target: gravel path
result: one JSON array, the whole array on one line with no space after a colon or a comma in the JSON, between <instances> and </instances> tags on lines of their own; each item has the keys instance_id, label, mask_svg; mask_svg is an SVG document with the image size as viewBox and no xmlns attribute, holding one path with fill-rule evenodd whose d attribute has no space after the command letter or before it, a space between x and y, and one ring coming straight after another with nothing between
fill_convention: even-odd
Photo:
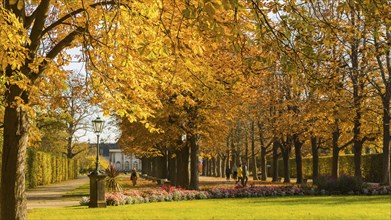
<instances>
[{"instance_id":1,"label":"gravel path","mask_svg":"<svg viewBox=\"0 0 391 220\"><path fill-rule=\"evenodd\" d=\"M27 209L40 208L54 208L70 206L75 206L79 205L80 197L62 197L65 193L74 189L89 182L89 178L86 176L82 176L77 179L65 181L58 183L53 184L46 186L40 186L34 189L27 190Z\"/></svg>"}]
</instances>

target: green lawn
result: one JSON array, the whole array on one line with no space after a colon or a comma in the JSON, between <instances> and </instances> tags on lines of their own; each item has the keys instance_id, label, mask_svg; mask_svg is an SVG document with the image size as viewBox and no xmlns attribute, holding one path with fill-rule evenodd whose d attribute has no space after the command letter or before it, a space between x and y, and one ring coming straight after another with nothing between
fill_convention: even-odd
<instances>
[{"instance_id":1,"label":"green lawn","mask_svg":"<svg viewBox=\"0 0 391 220\"><path fill-rule=\"evenodd\" d=\"M84 185L83 185L73 190L66 193L65 193L64 197L74 197L89 196L90 192L89 189L90 191L90 185L89 183Z\"/></svg>"},{"instance_id":2,"label":"green lawn","mask_svg":"<svg viewBox=\"0 0 391 220\"><path fill-rule=\"evenodd\" d=\"M391 196L328 196L326 197L273 197L238 199L218 199L173 202L153 203L90 209L86 207L74 207L50 209L34 209L28 212L28 219L70 219L74 220L79 219L367 219L391 219Z\"/></svg>"}]
</instances>

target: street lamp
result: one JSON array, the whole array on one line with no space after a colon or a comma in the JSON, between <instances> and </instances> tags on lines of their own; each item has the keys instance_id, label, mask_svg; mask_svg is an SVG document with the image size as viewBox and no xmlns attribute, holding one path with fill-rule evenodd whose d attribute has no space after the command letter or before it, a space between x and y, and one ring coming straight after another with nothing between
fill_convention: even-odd
<instances>
[{"instance_id":1,"label":"street lamp","mask_svg":"<svg viewBox=\"0 0 391 220\"><path fill-rule=\"evenodd\" d=\"M98 117L96 119L92 121L93 126L94 130L97 136L97 147L96 162L96 166L95 173L98 174L99 172L99 137L101 132L102 132L104 124L104 121Z\"/></svg>"},{"instance_id":2,"label":"street lamp","mask_svg":"<svg viewBox=\"0 0 391 220\"><path fill-rule=\"evenodd\" d=\"M184 133L181 137L181 139L183 143L186 142L187 138L187 135L185 134Z\"/></svg>"},{"instance_id":3,"label":"street lamp","mask_svg":"<svg viewBox=\"0 0 391 220\"><path fill-rule=\"evenodd\" d=\"M96 163L96 167L95 171L94 171L89 174L90 182L90 198L89 207L91 208L102 207L106 208L105 193L105 181L106 175L104 174L100 174L99 171L99 137L101 132L102 132L104 124L104 123L105 122L98 117L96 119L92 121L93 127L95 132L97 136L97 144Z\"/></svg>"}]
</instances>

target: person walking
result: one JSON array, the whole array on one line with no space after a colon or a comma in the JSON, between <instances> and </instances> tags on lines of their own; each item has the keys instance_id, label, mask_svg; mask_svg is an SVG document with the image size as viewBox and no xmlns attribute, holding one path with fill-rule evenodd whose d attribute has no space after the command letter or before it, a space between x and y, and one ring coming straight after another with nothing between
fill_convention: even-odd
<instances>
[{"instance_id":1,"label":"person walking","mask_svg":"<svg viewBox=\"0 0 391 220\"><path fill-rule=\"evenodd\" d=\"M245 165L247 164L243 164L242 167L242 171L243 175L242 180L242 186L246 186L248 181L248 175L249 175L247 166Z\"/></svg>"},{"instance_id":2,"label":"person walking","mask_svg":"<svg viewBox=\"0 0 391 220\"><path fill-rule=\"evenodd\" d=\"M132 169L130 179L132 182L132 183L134 187L137 183L137 180L138 176L136 170L134 169Z\"/></svg>"},{"instance_id":3,"label":"person walking","mask_svg":"<svg viewBox=\"0 0 391 220\"><path fill-rule=\"evenodd\" d=\"M240 182L242 183L243 179L243 171L241 165L240 163L237 169L237 179L236 184Z\"/></svg>"}]
</instances>

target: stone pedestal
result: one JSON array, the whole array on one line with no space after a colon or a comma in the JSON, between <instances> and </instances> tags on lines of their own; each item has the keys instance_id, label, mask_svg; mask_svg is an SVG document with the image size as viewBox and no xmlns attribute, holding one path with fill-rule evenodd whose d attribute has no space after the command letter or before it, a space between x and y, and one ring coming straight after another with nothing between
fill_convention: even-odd
<instances>
[{"instance_id":1,"label":"stone pedestal","mask_svg":"<svg viewBox=\"0 0 391 220\"><path fill-rule=\"evenodd\" d=\"M90 199L89 208L105 208L106 206L105 193L105 181L106 175L102 174L92 173L88 175L90 179Z\"/></svg>"}]
</instances>

